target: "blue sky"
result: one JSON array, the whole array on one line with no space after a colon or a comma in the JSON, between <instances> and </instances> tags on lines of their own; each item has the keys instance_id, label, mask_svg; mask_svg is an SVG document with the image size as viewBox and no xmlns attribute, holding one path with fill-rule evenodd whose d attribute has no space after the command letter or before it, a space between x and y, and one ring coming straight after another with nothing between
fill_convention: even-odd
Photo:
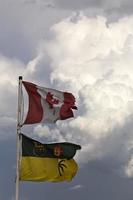
<instances>
[{"instance_id":1,"label":"blue sky","mask_svg":"<svg viewBox=\"0 0 133 200\"><path fill-rule=\"evenodd\" d=\"M55 198L59 200L64 199L69 199L118 200L131 200L133 193L132 189L133 183L132 179L133 175L133 138L132 133L133 125L133 63L132 59L133 55L133 3L130 1L120 0L116 1L94 0L72 0L74 1L64 0L0 0L0 24L1 28L0 39L0 156L1 160L0 181L0 200L14 200L15 190L16 142L17 106L18 76L22 75L25 81L32 82L41 86L54 88L59 90L72 92L75 96L77 100L78 109L75 113L75 118L57 122L55 126L46 124L27 125L22 128L23 133L44 142L58 142L65 141L78 143L82 146L82 150L77 153L75 158L79 166L79 170L77 176L69 183L20 183L20 200L51 199ZM25 113L27 106L27 97L23 88L25 100Z\"/></svg>"}]
</instances>

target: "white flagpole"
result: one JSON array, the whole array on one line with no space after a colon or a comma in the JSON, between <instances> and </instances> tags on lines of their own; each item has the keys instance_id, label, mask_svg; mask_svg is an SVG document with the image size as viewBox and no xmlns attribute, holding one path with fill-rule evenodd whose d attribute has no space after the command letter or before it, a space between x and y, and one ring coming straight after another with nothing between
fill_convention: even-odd
<instances>
[{"instance_id":1,"label":"white flagpole","mask_svg":"<svg viewBox=\"0 0 133 200\"><path fill-rule=\"evenodd\" d=\"M22 94L22 76L19 76L18 94L18 106L17 121L17 148L16 163L16 189L15 200L19 200L19 172L20 156L20 140L19 136L20 137L22 122L22 97L23 99Z\"/></svg>"}]
</instances>

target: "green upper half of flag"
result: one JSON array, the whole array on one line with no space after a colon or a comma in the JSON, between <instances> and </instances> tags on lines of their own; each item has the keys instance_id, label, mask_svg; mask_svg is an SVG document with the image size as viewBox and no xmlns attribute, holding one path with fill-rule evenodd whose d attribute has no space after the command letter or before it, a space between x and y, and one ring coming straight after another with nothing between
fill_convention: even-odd
<instances>
[{"instance_id":1,"label":"green upper half of flag","mask_svg":"<svg viewBox=\"0 0 133 200\"><path fill-rule=\"evenodd\" d=\"M81 149L81 146L76 144L66 142L58 143L52 143L48 144L40 143L40 142L35 140L28 137L23 134L21 134L22 140L22 156L42 157L52 158L69 159L73 158L76 153L76 149L77 150Z\"/></svg>"}]
</instances>

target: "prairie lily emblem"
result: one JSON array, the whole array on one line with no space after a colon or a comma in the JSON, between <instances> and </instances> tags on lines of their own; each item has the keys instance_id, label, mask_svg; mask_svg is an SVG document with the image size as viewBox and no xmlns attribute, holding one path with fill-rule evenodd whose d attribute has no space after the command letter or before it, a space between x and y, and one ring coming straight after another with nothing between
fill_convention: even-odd
<instances>
[{"instance_id":1,"label":"prairie lily emblem","mask_svg":"<svg viewBox=\"0 0 133 200\"><path fill-rule=\"evenodd\" d=\"M59 175L62 176L64 172L65 168L66 168L68 167L64 164L65 162L65 160L60 160L58 163L58 167Z\"/></svg>"},{"instance_id":2,"label":"prairie lily emblem","mask_svg":"<svg viewBox=\"0 0 133 200\"><path fill-rule=\"evenodd\" d=\"M54 151L54 155L58 157L62 155L63 153L63 148L61 146L57 145L56 147L55 145Z\"/></svg>"}]
</instances>

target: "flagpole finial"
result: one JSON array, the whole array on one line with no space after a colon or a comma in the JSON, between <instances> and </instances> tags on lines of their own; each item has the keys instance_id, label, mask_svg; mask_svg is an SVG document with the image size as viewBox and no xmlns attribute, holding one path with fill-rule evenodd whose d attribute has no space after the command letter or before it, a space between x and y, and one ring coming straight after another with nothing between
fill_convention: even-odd
<instances>
[{"instance_id":1,"label":"flagpole finial","mask_svg":"<svg viewBox=\"0 0 133 200\"><path fill-rule=\"evenodd\" d=\"M22 80L23 79L22 76L19 76L19 80Z\"/></svg>"}]
</instances>

